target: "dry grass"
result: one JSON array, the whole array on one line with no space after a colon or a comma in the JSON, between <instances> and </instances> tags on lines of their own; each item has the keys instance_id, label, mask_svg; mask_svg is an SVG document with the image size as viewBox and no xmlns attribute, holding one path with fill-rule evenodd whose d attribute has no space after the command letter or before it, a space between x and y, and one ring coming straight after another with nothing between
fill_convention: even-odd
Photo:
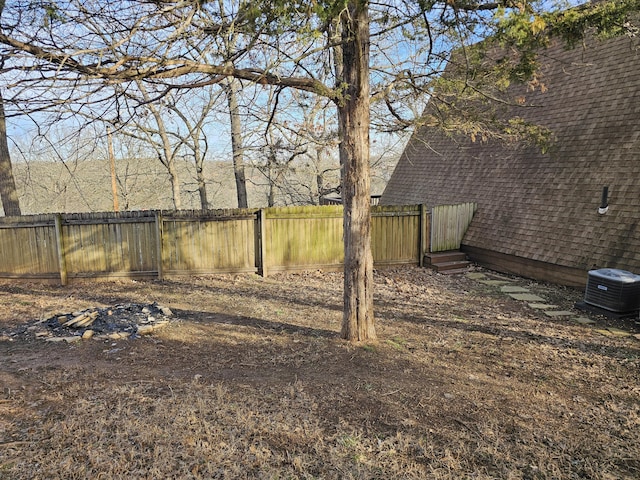
<instances>
[{"instance_id":1,"label":"dry grass","mask_svg":"<svg viewBox=\"0 0 640 480\"><path fill-rule=\"evenodd\" d=\"M173 308L179 320L151 337L110 342L92 340L77 344L50 344L24 336L0 339L0 479L94 478L225 478L320 478L324 479L417 478L450 479L634 479L640 477L640 341L633 337L608 336L598 332L608 324L600 317L595 328L553 319L466 277L443 277L414 267L376 273L377 344L351 345L339 339L341 275L313 273L262 278L251 276L217 276L162 282L81 283L67 287L32 284L0 285L0 331L8 332L21 323L61 311L126 302L159 302ZM568 309L581 292L512 279ZM633 331L638 326L629 322L616 326Z\"/></svg>"}]
</instances>

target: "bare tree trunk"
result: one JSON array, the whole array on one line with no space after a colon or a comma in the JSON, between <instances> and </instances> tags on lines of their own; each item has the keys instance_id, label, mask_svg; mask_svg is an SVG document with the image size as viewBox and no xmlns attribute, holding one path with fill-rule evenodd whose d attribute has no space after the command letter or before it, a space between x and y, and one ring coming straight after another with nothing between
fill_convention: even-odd
<instances>
[{"instance_id":1,"label":"bare tree trunk","mask_svg":"<svg viewBox=\"0 0 640 480\"><path fill-rule=\"evenodd\" d=\"M117 186L117 179L116 170L114 149L113 144L111 128L107 126L108 153L110 166L111 181L113 202L113 210L118 213L119 209L119 205Z\"/></svg>"},{"instance_id":2,"label":"bare tree trunk","mask_svg":"<svg viewBox=\"0 0 640 480\"><path fill-rule=\"evenodd\" d=\"M180 185L176 167L175 164L175 158L167 132L165 128L163 119L159 112L150 104L150 109L156 120L163 147L163 152L165 159L162 163L164 163L167 169L170 179L170 183L172 190L172 198L175 211L181 209L181 196Z\"/></svg>"},{"instance_id":3,"label":"bare tree trunk","mask_svg":"<svg viewBox=\"0 0 640 480\"><path fill-rule=\"evenodd\" d=\"M233 164L237 194L238 208L247 208L248 204L244 161L242 131L242 123L239 110L238 99L238 80L231 78L228 82L225 87L229 109L230 117Z\"/></svg>"},{"instance_id":4,"label":"bare tree trunk","mask_svg":"<svg viewBox=\"0 0 640 480\"><path fill-rule=\"evenodd\" d=\"M11 160L8 146L4 108L2 96L0 92L0 196L5 216L17 216L21 215L18 196L15 182L13 174ZM4 6L4 1L1 5Z\"/></svg>"},{"instance_id":5,"label":"bare tree trunk","mask_svg":"<svg viewBox=\"0 0 640 480\"><path fill-rule=\"evenodd\" d=\"M269 188L267 203L267 207L274 207L275 205L275 190L274 186L270 183Z\"/></svg>"},{"instance_id":6,"label":"bare tree trunk","mask_svg":"<svg viewBox=\"0 0 640 480\"><path fill-rule=\"evenodd\" d=\"M175 211L181 209L181 190L174 157L171 148L168 136L165 130L161 135L163 146L163 150L165 157L165 163L170 179L170 183L172 190L172 198Z\"/></svg>"},{"instance_id":7,"label":"bare tree trunk","mask_svg":"<svg viewBox=\"0 0 640 480\"><path fill-rule=\"evenodd\" d=\"M141 81L137 81L137 85L145 100L150 111L155 119L158 129L158 133L162 142L162 153L158 152L159 159L167 169L170 179L170 183L172 191L172 199L175 210L181 210L181 192L179 180L175 162L175 155L161 114L157 108L150 101L150 97L144 85ZM161 158L164 154L164 160Z\"/></svg>"},{"instance_id":8,"label":"bare tree trunk","mask_svg":"<svg viewBox=\"0 0 640 480\"><path fill-rule=\"evenodd\" d=\"M198 186L198 190L200 199L201 209L205 210L209 209L209 205L206 188L206 182L204 172L204 158L202 158L199 146L196 138L194 138L194 150L196 173L196 177Z\"/></svg>"},{"instance_id":9,"label":"bare tree trunk","mask_svg":"<svg viewBox=\"0 0 640 480\"><path fill-rule=\"evenodd\" d=\"M203 171L202 166L196 166L196 177L197 181L201 207L202 210L206 210L210 208L209 205L206 189L206 183Z\"/></svg>"},{"instance_id":10,"label":"bare tree trunk","mask_svg":"<svg viewBox=\"0 0 640 480\"><path fill-rule=\"evenodd\" d=\"M279 180L279 175L275 149L272 143L270 141L268 147L266 170L265 175L267 178L268 183L267 204L268 207L274 207L275 205L277 185L276 184Z\"/></svg>"},{"instance_id":11,"label":"bare tree trunk","mask_svg":"<svg viewBox=\"0 0 640 480\"><path fill-rule=\"evenodd\" d=\"M208 102L199 119L193 125L187 116L175 105L169 105L170 110L179 117L187 128L192 143L191 148L193 151L196 174L196 178L200 200L201 210L208 210L210 207L208 199L205 172L205 154L208 149L206 137L203 135L202 128L206 116L213 106L214 100L211 95ZM201 140L205 142L204 153L201 147ZM186 143L186 139L183 139L183 143Z\"/></svg>"},{"instance_id":12,"label":"bare tree trunk","mask_svg":"<svg viewBox=\"0 0 640 480\"><path fill-rule=\"evenodd\" d=\"M181 210L181 195L178 175L174 165L172 163L168 170L170 179L170 183L172 188L172 195L174 207L175 210Z\"/></svg>"},{"instance_id":13,"label":"bare tree trunk","mask_svg":"<svg viewBox=\"0 0 640 480\"><path fill-rule=\"evenodd\" d=\"M342 28L343 43L342 48L342 80L347 87L343 100L338 104L339 127L341 135L340 156L342 171L342 194L344 205L344 245L345 249L344 272L344 305L341 337L351 341L364 341L376 338L373 309L373 262L371 248L369 141L370 111L369 98L369 29L368 2L364 0L350 0L348 4L349 14L343 17Z\"/></svg>"}]
</instances>

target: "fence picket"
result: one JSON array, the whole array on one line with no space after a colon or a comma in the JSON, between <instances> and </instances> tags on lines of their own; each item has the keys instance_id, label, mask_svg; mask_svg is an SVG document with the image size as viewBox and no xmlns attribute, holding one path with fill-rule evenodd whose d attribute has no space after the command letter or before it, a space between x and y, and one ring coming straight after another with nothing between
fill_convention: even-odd
<instances>
[{"instance_id":1,"label":"fence picket","mask_svg":"<svg viewBox=\"0 0 640 480\"><path fill-rule=\"evenodd\" d=\"M455 205L442 205L433 207L431 215L431 239L430 252L438 252L459 249L461 242L472 219L476 208L476 203L464 203Z\"/></svg>"},{"instance_id":2,"label":"fence picket","mask_svg":"<svg viewBox=\"0 0 640 480\"><path fill-rule=\"evenodd\" d=\"M275 271L341 267L343 260L343 216L342 205L315 207L287 207L283 208L164 212L134 212L44 215L17 217L0 217L0 278L59 278L61 283L80 277L155 277L161 279L171 275L234 272L257 272L264 275ZM419 264L429 232L429 213L424 206L372 206L372 251L376 266L399 264Z\"/></svg>"}]
</instances>

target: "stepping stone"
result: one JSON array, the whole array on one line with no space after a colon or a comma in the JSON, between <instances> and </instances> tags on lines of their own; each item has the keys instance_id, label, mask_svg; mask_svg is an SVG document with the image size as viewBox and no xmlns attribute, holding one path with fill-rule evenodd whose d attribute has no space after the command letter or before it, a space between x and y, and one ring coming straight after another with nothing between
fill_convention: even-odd
<instances>
[{"instance_id":1,"label":"stepping stone","mask_svg":"<svg viewBox=\"0 0 640 480\"><path fill-rule=\"evenodd\" d=\"M503 281L510 281L512 280L508 277L507 277L500 275L494 273L494 274L487 275L490 277L490 278Z\"/></svg>"},{"instance_id":2,"label":"stepping stone","mask_svg":"<svg viewBox=\"0 0 640 480\"><path fill-rule=\"evenodd\" d=\"M498 286L503 285L509 283L508 281L496 280L479 280L479 283L492 286Z\"/></svg>"},{"instance_id":3,"label":"stepping stone","mask_svg":"<svg viewBox=\"0 0 640 480\"><path fill-rule=\"evenodd\" d=\"M602 335L610 337L614 335L610 332L610 331L602 329L596 329L595 332L602 334Z\"/></svg>"},{"instance_id":4,"label":"stepping stone","mask_svg":"<svg viewBox=\"0 0 640 480\"><path fill-rule=\"evenodd\" d=\"M508 295L512 298L516 300L518 300L530 302L538 302L542 303L546 300L545 299L533 294L529 293L509 293Z\"/></svg>"},{"instance_id":5,"label":"stepping stone","mask_svg":"<svg viewBox=\"0 0 640 480\"><path fill-rule=\"evenodd\" d=\"M627 331L610 327L612 328L607 328L608 331L615 336L624 337L632 336L631 335L631 333Z\"/></svg>"},{"instance_id":6,"label":"stepping stone","mask_svg":"<svg viewBox=\"0 0 640 480\"><path fill-rule=\"evenodd\" d=\"M596 321L593 320L587 317L578 317L574 319L577 323L585 325L591 325L596 324Z\"/></svg>"},{"instance_id":7,"label":"stepping stone","mask_svg":"<svg viewBox=\"0 0 640 480\"><path fill-rule=\"evenodd\" d=\"M466 274L467 277L474 280L486 279L487 278L485 274L484 273L476 272L470 272Z\"/></svg>"},{"instance_id":8,"label":"stepping stone","mask_svg":"<svg viewBox=\"0 0 640 480\"><path fill-rule=\"evenodd\" d=\"M540 303L529 303L528 306L535 309L545 310L548 309L559 308L557 307L559 306L555 305Z\"/></svg>"},{"instance_id":9,"label":"stepping stone","mask_svg":"<svg viewBox=\"0 0 640 480\"><path fill-rule=\"evenodd\" d=\"M505 285L500 288L501 292L506 293L529 293L529 290L525 288L517 286L509 285Z\"/></svg>"},{"instance_id":10,"label":"stepping stone","mask_svg":"<svg viewBox=\"0 0 640 480\"><path fill-rule=\"evenodd\" d=\"M575 313L571 311L567 311L566 310L562 311L546 311L544 312L547 316L552 317L554 317L573 316Z\"/></svg>"}]
</instances>

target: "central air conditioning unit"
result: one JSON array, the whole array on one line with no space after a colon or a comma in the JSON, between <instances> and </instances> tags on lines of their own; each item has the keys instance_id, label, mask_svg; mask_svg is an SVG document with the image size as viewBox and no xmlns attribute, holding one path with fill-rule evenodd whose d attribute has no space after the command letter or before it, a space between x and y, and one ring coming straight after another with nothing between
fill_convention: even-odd
<instances>
[{"instance_id":1,"label":"central air conditioning unit","mask_svg":"<svg viewBox=\"0 0 640 480\"><path fill-rule=\"evenodd\" d=\"M590 305L618 313L631 313L640 310L640 276L624 270L612 269L589 270L584 302Z\"/></svg>"}]
</instances>

